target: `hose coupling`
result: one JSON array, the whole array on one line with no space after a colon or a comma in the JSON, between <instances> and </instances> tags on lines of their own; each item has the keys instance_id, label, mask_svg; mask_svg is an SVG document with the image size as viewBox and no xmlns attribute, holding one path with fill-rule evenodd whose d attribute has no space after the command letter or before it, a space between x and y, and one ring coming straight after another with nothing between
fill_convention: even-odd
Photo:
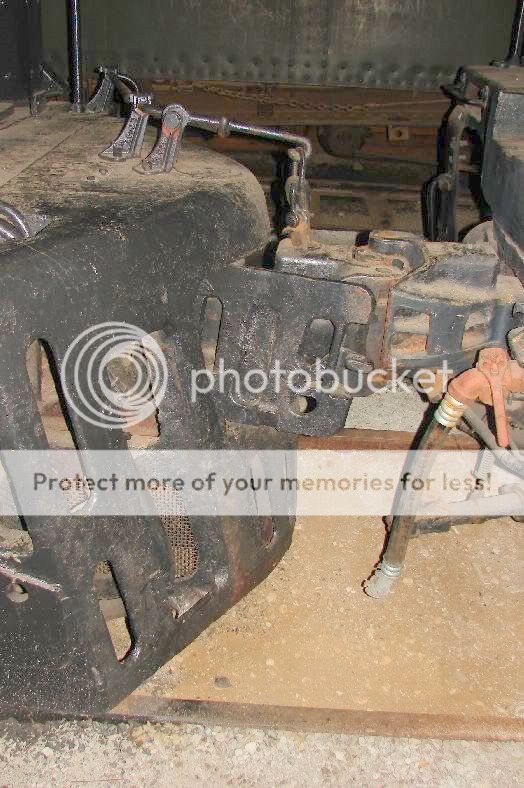
<instances>
[{"instance_id":1,"label":"hose coupling","mask_svg":"<svg viewBox=\"0 0 524 788\"><path fill-rule=\"evenodd\" d=\"M389 594L401 574L402 566L395 566L391 565L383 558L370 577L365 582L363 586L365 594L374 599L382 598Z\"/></svg>"}]
</instances>

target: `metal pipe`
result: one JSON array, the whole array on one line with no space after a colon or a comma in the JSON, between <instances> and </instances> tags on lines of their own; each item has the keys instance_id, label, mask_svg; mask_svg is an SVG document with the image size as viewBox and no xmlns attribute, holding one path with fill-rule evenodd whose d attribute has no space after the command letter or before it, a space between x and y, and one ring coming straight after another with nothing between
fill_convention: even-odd
<instances>
[{"instance_id":1,"label":"metal pipe","mask_svg":"<svg viewBox=\"0 0 524 788\"><path fill-rule=\"evenodd\" d=\"M311 156L312 150L311 143L307 138L297 135L285 132L281 132L275 129L260 127L233 122L229 122L228 126L228 130L232 132L282 142L303 148L306 160Z\"/></svg>"},{"instance_id":2,"label":"metal pipe","mask_svg":"<svg viewBox=\"0 0 524 788\"><path fill-rule=\"evenodd\" d=\"M83 82L82 69L81 34L80 19L80 0L68 0L69 20L69 43L70 65L70 84L72 107L73 111L80 112L83 110L82 97L82 80Z\"/></svg>"},{"instance_id":3,"label":"metal pipe","mask_svg":"<svg viewBox=\"0 0 524 788\"><path fill-rule=\"evenodd\" d=\"M364 584L364 590L367 595L373 598L381 598L389 594L396 581L400 576L404 563L409 542L415 526L416 515L398 514L393 517L386 548L378 566ZM421 439L416 448L420 451L438 450L443 446L452 427L443 425L433 418L423 434ZM420 478L425 478L433 461L432 453L419 455L418 451L407 461L412 463L411 468L404 468ZM399 493L397 499L401 507L406 498L406 493Z\"/></svg>"},{"instance_id":4,"label":"metal pipe","mask_svg":"<svg viewBox=\"0 0 524 788\"><path fill-rule=\"evenodd\" d=\"M20 240L14 231L14 228L6 222L0 219L0 237L6 240L11 241Z\"/></svg>"},{"instance_id":5,"label":"metal pipe","mask_svg":"<svg viewBox=\"0 0 524 788\"><path fill-rule=\"evenodd\" d=\"M306 161L311 156L312 147L308 138L275 129L239 123L223 118L215 118L198 115L190 115L188 123L192 127L218 134L225 134L234 133L257 137L303 148ZM140 109L154 118L161 118L164 109L144 104Z\"/></svg>"},{"instance_id":6,"label":"metal pipe","mask_svg":"<svg viewBox=\"0 0 524 788\"><path fill-rule=\"evenodd\" d=\"M27 238L30 236L31 232L26 220L22 214L15 207L8 203L0 201L0 214L7 216L18 229L22 237Z\"/></svg>"},{"instance_id":7,"label":"metal pipe","mask_svg":"<svg viewBox=\"0 0 524 788\"><path fill-rule=\"evenodd\" d=\"M507 451L499 449L496 439L489 429L473 411L450 397L448 393L435 412L434 416L416 448L420 450L437 450L441 448L449 433L462 417L494 454L497 462L513 474L524 477L524 464ZM381 598L389 594L394 584L400 576L405 560L408 545L415 527L416 515L399 513L393 517L386 548L378 566L364 584L364 593L373 598ZM478 499L480 516L493 517L521 512L524 498L522 493L515 487L506 491L501 495ZM425 478L433 461L431 454L419 456L417 451L410 471L421 478ZM472 499L465 502L460 502L452 505L445 519L466 515L471 516ZM400 493L399 504L408 499L405 493Z\"/></svg>"},{"instance_id":8,"label":"metal pipe","mask_svg":"<svg viewBox=\"0 0 524 788\"><path fill-rule=\"evenodd\" d=\"M394 516L386 549L383 558L389 566L402 567L405 558L407 547L416 516L399 514ZM443 426L434 417L423 435L417 447L417 452L414 457L414 463L416 467L416 475L423 479L429 469L428 465L433 463L433 457L429 455L418 455L418 451L435 451L442 448L452 427ZM415 474L415 466L410 470Z\"/></svg>"}]
</instances>

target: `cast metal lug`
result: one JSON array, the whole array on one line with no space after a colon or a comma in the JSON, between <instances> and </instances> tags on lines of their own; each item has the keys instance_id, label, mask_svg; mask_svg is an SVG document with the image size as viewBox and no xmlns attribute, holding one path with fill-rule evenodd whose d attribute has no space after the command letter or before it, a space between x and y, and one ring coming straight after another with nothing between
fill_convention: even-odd
<instances>
[{"instance_id":1,"label":"cast metal lug","mask_svg":"<svg viewBox=\"0 0 524 788\"><path fill-rule=\"evenodd\" d=\"M140 156L144 138L149 119L148 115L137 107L134 107L131 112L127 121L122 131L111 144L111 145L99 154L100 158L119 161L123 161Z\"/></svg>"},{"instance_id":2,"label":"cast metal lug","mask_svg":"<svg viewBox=\"0 0 524 788\"><path fill-rule=\"evenodd\" d=\"M184 130L190 121L190 117L186 110L180 105L173 104L166 106L162 113L160 134L152 151L135 169L139 174L146 175L168 173L172 170L179 151Z\"/></svg>"}]
</instances>

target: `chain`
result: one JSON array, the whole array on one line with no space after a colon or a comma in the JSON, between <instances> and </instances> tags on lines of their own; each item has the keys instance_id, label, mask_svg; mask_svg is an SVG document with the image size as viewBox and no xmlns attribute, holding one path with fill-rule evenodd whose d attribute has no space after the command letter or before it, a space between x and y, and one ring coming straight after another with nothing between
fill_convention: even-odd
<instances>
[{"instance_id":1,"label":"chain","mask_svg":"<svg viewBox=\"0 0 524 788\"><path fill-rule=\"evenodd\" d=\"M193 86L199 90L221 96L243 100L282 106L292 109L299 109L311 111L324 112L348 113L356 111L379 110L407 106L411 107L415 106L434 105L450 102L445 98L410 101L400 101L381 103L368 103L360 105L340 104L335 103L327 104L317 104L262 95L252 95L221 87L198 83Z\"/></svg>"}]
</instances>

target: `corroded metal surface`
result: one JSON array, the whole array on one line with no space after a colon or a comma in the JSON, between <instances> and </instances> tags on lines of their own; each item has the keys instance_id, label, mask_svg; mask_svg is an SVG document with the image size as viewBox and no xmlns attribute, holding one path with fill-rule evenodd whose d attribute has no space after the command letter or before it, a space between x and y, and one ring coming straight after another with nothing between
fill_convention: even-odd
<instances>
[{"instance_id":1,"label":"corroded metal surface","mask_svg":"<svg viewBox=\"0 0 524 788\"><path fill-rule=\"evenodd\" d=\"M509 41L514 7L512 0L442 0L436 3L431 0L309 0L293 3L282 0L182 2L154 0L146 5L136 0L112 2L97 0L86 6L83 21L85 55L88 70L106 62L119 62L124 69L139 76L154 75L162 78L197 79L302 84L325 84L410 89L432 89L451 79L459 66L505 57ZM64 65L65 39L64 4L59 0L49 0L43 7L46 58L57 68Z\"/></svg>"},{"instance_id":2,"label":"corroded metal surface","mask_svg":"<svg viewBox=\"0 0 524 788\"><path fill-rule=\"evenodd\" d=\"M35 337L45 342L54 369L62 367L67 346L84 328L114 318L137 321L149 331L161 331L163 350L169 360L169 383L157 417L163 431L157 446L204 448L225 437L214 412L189 401L189 388L179 385L179 371L201 364L199 333L200 308L207 293L200 293L202 279L267 242L269 224L262 190L250 173L234 162L206 151L189 150L181 157L185 174L163 180L144 179L128 164L100 163L100 140L113 138L119 122L109 118L91 119L49 108L41 117L1 131L10 164L3 175L3 198L47 216L50 223L35 237L17 244L8 242L2 247L2 332L1 428L3 449L46 449L47 442L28 376L24 374L24 353ZM185 643L198 631L269 572L290 543L290 526L277 525L271 547L259 540L266 533L229 518L192 518L191 529L198 546L198 563L193 573L180 579L179 564L170 550L160 511L152 518L138 512L134 518L98 518L97 522L48 516L27 518L29 549L3 549L0 564L0 600L2 622L11 635L0 640L0 712L107 708L122 698L180 646ZM120 657L113 649L95 587L100 564L107 565L125 608L133 641ZM106 431L98 422L86 422L76 411L68 422L77 447L119 449L121 468L131 467L123 430ZM23 584L23 599L13 600L15 577ZM216 243L216 226L228 228L224 242ZM44 132L39 156L36 150L35 133ZM188 215L195 238L183 228Z\"/></svg>"}]
</instances>

